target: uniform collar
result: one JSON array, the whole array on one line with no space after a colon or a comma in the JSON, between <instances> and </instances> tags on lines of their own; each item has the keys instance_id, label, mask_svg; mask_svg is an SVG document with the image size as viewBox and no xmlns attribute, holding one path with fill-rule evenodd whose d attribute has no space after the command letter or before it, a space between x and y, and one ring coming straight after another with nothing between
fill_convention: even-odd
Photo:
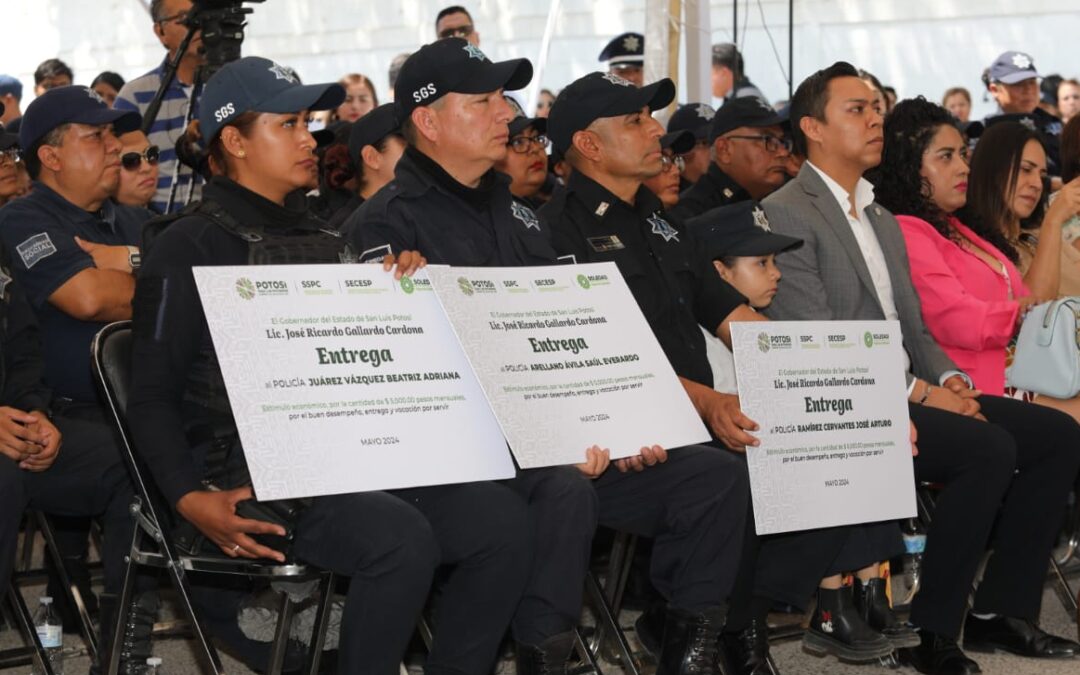
<instances>
[{"instance_id":1,"label":"uniform collar","mask_svg":"<svg viewBox=\"0 0 1080 675\"><path fill-rule=\"evenodd\" d=\"M44 200L58 209L70 218L70 222L90 221L97 225L103 225L115 232L116 228L117 210L116 206L111 199L106 199L99 210L94 212L88 211L74 204L42 182L34 180L31 192L36 198Z\"/></svg>"},{"instance_id":2,"label":"uniform collar","mask_svg":"<svg viewBox=\"0 0 1080 675\"><path fill-rule=\"evenodd\" d=\"M464 201L478 210L486 209L491 203L493 195L497 193L500 183L509 183L508 178L491 169L483 176L478 187L472 188L460 183L444 170L437 162L410 145L406 149L395 169L395 178L404 189L410 194L418 195L433 187Z\"/></svg>"},{"instance_id":3,"label":"uniform collar","mask_svg":"<svg viewBox=\"0 0 1080 675\"><path fill-rule=\"evenodd\" d=\"M715 191L723 196L724 200L728 202L739 201L744 201L750 199L750 194L733 179L724 172L715 162L711 162L705 177L711 182Z\"/></svg>"},{"instance_id":4,"label":"uniform collar","mask_svg":"<svg viewBox=\"0 0 1080 675\"><path fill-rule=\"evenodd\" d=\"M566 188L568 194L573 194L581 201L589 212L598 220L603 221L612 210L621 207L645 217L663 209L662 203L656 195L643 185L639 186L633 205L627 203L614 194L609 190L583 173L575 170L571 175Z\"/></svg>"},{"instance_id":5,"label":"uniform collar","mask_svg":"<svg viewBox=\"0 0 1080 675\"><path fill-rule=\"evenodd\" d=\"M299 191L289 194L283 207L225 177L215 176L204 188L204 198L212 199L229 212L240 224L251 227L260 227L270 230L309 229L318 229L322 223L309 215L303 193Z\"/></svg>"}]
</instances>

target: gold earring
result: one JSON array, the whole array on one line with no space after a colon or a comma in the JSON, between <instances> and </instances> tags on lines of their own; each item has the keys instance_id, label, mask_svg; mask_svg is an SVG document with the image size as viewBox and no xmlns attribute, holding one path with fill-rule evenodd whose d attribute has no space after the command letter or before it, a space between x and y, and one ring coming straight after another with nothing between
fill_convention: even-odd
<instances>
[{"instance_id":1,"label":"gold earring","mask_svg":"<svg viewBox=\"0 0 1080 675\"><path fill-rule=\"evenodd\" d=\"M238 157L243 158L247 157L246 156L246 151L241 150L239 151L238 152Z\"/></svg>"}]
</instances>

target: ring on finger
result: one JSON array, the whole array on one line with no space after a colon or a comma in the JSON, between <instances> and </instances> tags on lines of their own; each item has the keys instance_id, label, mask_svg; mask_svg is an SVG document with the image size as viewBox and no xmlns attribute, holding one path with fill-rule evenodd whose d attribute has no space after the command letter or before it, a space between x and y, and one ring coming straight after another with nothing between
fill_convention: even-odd
<instances>
[{"instance_id":1,"label":"ring on finger","mask_svg":"<svg viewBox=\"0 0 1080 675\"><path fill-rule=\"evenodd\" d=\"M237 544L230 550L234 554L238 553L241 549L241 545Z\"/></svg>"}]
</instances>

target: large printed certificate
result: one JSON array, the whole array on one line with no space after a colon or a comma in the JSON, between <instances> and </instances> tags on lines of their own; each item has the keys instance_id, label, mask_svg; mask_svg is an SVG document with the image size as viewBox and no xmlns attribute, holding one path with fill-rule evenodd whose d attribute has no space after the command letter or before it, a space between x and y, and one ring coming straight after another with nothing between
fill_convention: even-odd
<instances>
[{"instance_id":1,"label":"large printed certificate","mask_svg":"<svg viewBox=\"0 0 1080 675\"><path fill-rule=\"evenodd\" d=\"M732 339L741 409L760 425L760 446L747 451L757 533L767 534L913 517L916 511L914 482L900 326L896 321L839 321L835 322L749 322L732 324Z\"/></svg>"},{"instance_id":2,"label":"large printed certificate","mask_svg":"<svg viewBox=\"0 0 1080 675\"><path fill-rule=\"evenodd\" d=\"M424 273L399 281L376 265L305 265L297 266L203 267L193 269L258 499L265 500L507 478L514 475L512 462L494 417Z\"/></svg>"},{"instance_id":3,"label":"large printed certificate","mask_svg":"<svg viewBox=\"0 0 1080 675\"><path fill-rule=\"evenodd\" d=\"M584 462L586 447L596 444L610 449L612 459L636 455L642 446L657 444L671 449L711 439L614 263L514 268L428 268L433 284L495 412L519 466L526 468Z\"/></svg>"}]
</instances>

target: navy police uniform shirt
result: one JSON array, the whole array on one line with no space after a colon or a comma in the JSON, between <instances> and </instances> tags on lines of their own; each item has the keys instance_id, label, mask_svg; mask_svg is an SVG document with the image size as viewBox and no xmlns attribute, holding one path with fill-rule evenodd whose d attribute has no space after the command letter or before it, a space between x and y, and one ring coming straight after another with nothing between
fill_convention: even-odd
<instances>
[{"instance_id":1,"label":"navy police uniform shirt","mask_svg":"<svg viewBox=\"0 0 1080 675\"><path fill-rule=\"evenodd\" d=\"M681 193L678 203L671 210L672 214L684 220L701 214L712 209L751 199L749 193L725 173L714 163L710 163L708 170L697 182Z\"/></svg>"},{"instance_id":2,"label":"navy police uniform shirt","mask_svg":"<svg viewBox=\"0 0 1080 675\"><path fill-rule=\"evenodd\" d=\"M746 300L717 274L711 262L700 256L690 230L664 212L662 202L647 188L641 185L631 206L579 171L571 175L568 186L538 211L542 223L550 227L555 249L563 262L578 263L614 261L677 374L707 386L712 386L712 373L706 355L704 338L697 324L714 332L727 316Z\"/></svg>"},{"instance_id":3,"label":"navy police uniform shirt","mask_svg":"<svg viewBox=\"0 0 1080 675\"><path fill-rule=\"evenodd\" d=\"M76 236L90 242L108 245L139 245L142 225L150 216L149 211L117 205L107 200L98 212L91 213L73 204L42 183L34 182L31 193L0 208L0 237L10 253L13 272L37 314L44 342L45 380L57 396L83 402L96 401L96 395L91 376L90 347L93 337L106 323L79 320L64 313L47 301L53 293L78 273L94 266L91 256L83 251L74 240Z\"/></svg>"},{"instance_id":4,"label":"navy police uniform shirt","mask_svg":"<svg viewBox=\"0 0 1080 675\"><path fill-rule=\"evenodd\" d=\"M395 179L362 205L346 222L343 231L353 249L360 251L361 262L381 260L384 255L409 250L419 251L432 264L448 264L462 266L510 266L556 264L556 257L548 233L535 213L526 205L513 199L509 189L509 177L492 170L484 176L479 187L474 189L463 186L446 173L437 163L410 146L396 165Z\"/></svg>"}]
</instances>

